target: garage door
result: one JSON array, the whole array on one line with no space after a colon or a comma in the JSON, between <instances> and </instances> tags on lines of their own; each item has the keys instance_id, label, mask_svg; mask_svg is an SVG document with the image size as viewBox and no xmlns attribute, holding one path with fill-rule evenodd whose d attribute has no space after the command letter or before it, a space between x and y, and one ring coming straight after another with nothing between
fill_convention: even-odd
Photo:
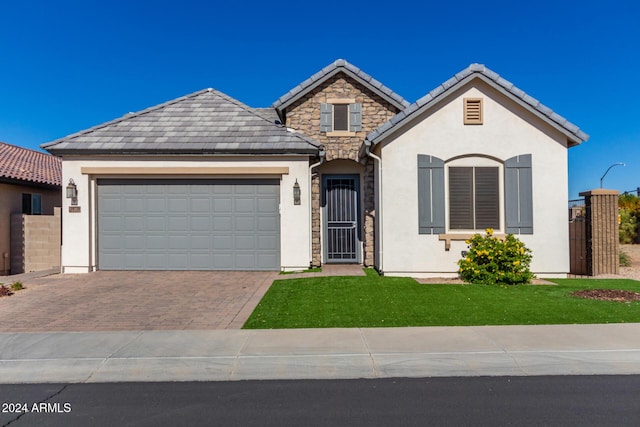
<instances>
[{"instance_id":1,"label":"garage door","mask_svg":"<svg viewBox=\"0 0 640 427\"><path fill-rule=\"evenodd\" d=\"M279 248L279 180L146 180L98 179L98 267L102 270L278 270L280 265Z\"/></svg>"}]
</instances>

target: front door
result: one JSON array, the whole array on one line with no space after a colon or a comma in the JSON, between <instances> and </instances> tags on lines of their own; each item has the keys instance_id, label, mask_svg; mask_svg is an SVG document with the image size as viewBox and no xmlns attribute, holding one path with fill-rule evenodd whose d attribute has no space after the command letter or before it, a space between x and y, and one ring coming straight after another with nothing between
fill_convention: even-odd
<instances>
[{"instance_id":1,"label":"front door","mask_svg":"<svg viewBox=\"0 0 640 427\"><path fill-rule=\"evenodd\" d=\"M359 198L359 175L323 175L323 208L325 240L325 262L330 263L360 263Z\"/></svg>"}]
</instances>

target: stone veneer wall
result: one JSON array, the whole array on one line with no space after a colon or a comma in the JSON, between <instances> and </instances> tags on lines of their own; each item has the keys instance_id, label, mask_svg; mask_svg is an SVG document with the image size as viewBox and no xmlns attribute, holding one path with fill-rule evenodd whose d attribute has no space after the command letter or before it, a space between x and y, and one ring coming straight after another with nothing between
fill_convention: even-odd
<instances>
[{"instance_id":1,"label":"stone veneer wall","mask_svg":"<svg viewBox=\"0 0 640 427\"><path fill-rule=\"evenodd\" d=\"M35 215L15 214L11 215L11 274L17 274L34 271L47 270L60 266L61 240L61 208L55 207L53 215Z\"/></svg>"},{"instance_id":2,"label":"stone veneer wall","mask_svg":"<svg viewBox=\"0 0 640 427\"><path fill-rule=\"evenodd\" d=\"M375 203L374 161L367 157L360 159L359 153L367 134L387 121L400 111L382 98L343 74L337 74L287 108L286 115L286 126L306 135L323 144L326 150L326 160L347 159L365 164L364 185L364 215L363 234L364 244L363 263L367 266L374 266L374 239ZM326 103L328 98L354 98L356 103L362 103L362 130L350 136L329 136L324 132L320 132L320 103ZM321 262L320 178L317 172L312 179L312 240L313 266L320 266Z\"/></svg>"}]
</instances>

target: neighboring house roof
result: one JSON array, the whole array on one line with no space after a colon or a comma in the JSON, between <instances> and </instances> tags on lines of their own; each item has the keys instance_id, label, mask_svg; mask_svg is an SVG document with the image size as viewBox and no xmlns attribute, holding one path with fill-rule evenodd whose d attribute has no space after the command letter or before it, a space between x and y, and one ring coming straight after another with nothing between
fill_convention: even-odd
<instances>
[{"instance_id":1,"label":"neighboring house roof","mask_svg":"<svg viewBox=\"0 0 640 427\"><path fill-rule=\"evenodd\" d=\"M589 136L572 123L521 90L483 65L474 63L439 86L402 111L368 135L366 139L374 145L381 141L392 132L401 128L413 118L437 104L450 93L475 78L479 78L500 92L504 94L567 136L570 146L574 146L588 140Z\"/></svg>"},{"instance_id":2,"label":"neighboring house roof","mask_svg":"<svg viewBox=\"0 0 640 427\"><path fill-rule=\"evenodd\" d=\"M0 142L0 180L19 181L61 187L62 178L61 173L61 159L48 154Z\"/></svg>"},{"instance_id":3,"label":"neighboring house roof","mask_svg":"<svg viewBox=\"0 0 640 427\"><path fill-rule=\"evenodd\" d=\"M401 110L410 105L402 97L355 66L342 59L338 59L292 89L273 103L273 107L279 110L283 110L298 100L335 75L341 72L350 77L380 96L395 107Z\"/></svg>"},{"instance_id":4,"label":"neighboring house roof","mask_svg":"<svg viewBox=\"0 0 640 427\"><path fill-rule=\"evenodd\" d=\"M214 89L206 89L114 120L42 145L45 149L54 154L106 154L111 153L128 154L316 154L320 144L305 136L291 131L284 127L276 125L273 118L277 117L274 111L269 112L264 109L254 109Z\"/></svg>"}]
</instances>

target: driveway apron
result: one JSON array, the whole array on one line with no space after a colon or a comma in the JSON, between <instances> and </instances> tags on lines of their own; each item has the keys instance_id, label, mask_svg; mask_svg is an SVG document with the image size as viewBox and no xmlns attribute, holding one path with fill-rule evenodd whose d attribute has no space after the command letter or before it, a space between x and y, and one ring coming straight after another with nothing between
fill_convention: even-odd
<instances>
[{"instance_id":1,"label":"driveway apron","mask_svg":"<svg viewBox=\"0 0 640 427\"><path fill-rule=\"evenodd\" d=\"M212 272L190 271L99 271L89 274L67 275L59 274L25 281L26 288L9 297L0 297L0 332L83 331L168 330L204 329L240 329L271 284L278 276L278 272L252 272L220 271Z\"/></svg>"}]
</instances>

